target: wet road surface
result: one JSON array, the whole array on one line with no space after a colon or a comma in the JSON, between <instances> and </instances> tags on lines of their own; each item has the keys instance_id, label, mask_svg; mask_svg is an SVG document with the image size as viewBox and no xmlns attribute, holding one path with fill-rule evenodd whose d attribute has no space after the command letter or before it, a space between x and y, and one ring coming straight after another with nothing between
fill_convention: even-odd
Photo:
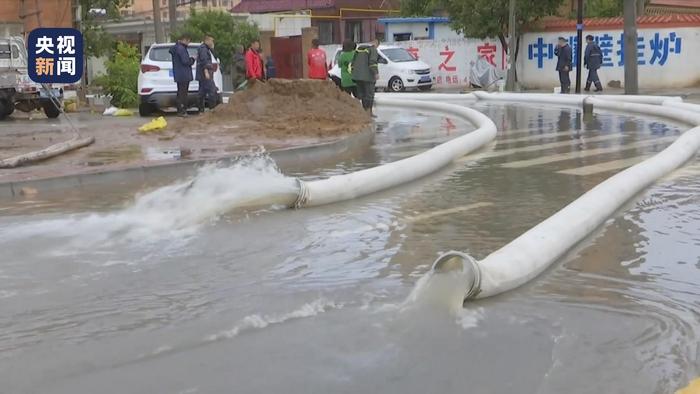
<instances>
[{"instance_id":1,"label":"wet road surface","mask_svg":"<svg viewBox=\"0 0 700 394\"><path fill-rule=\"evenodd\" d=\"M665 148L686 126L661 120L606 112L585 117L575 108L477 103L474 107L490 116L500 129L497 144L424 180L346 203L295 211L270 208L250 212L209 210L231 200L220 200L220 190L289 186L288 180L261 161L227 172L207 168L199 175L212 190L184 203L161 191L133 198L135 190L105 190L98 194L47 195L0 204L0 379L8 393L52 392L151 393L324 393L515 392L532 393L672 393L700 373L700 258L700 163L697 159L643 193L561 261L527 286L494 298L469 304L455 315L437 303L404 302L440 252L457 249L482 259L611 175ZM301 176L309 178L347 172L407 157L474 128L455 119L435 114L383 109L374 146L359 157Z\"/></svg>"}]
</instances>

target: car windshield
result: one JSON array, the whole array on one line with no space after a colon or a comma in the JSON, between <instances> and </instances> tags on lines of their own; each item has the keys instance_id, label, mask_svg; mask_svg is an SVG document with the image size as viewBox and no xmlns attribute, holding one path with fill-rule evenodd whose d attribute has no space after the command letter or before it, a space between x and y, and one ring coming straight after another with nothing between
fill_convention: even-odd
<instances>
[{"instance_id":1,"label":"car windshield","mask_svg":"<svg viewBox=\"0 0 700 394\"><path fill-rule=\"evenodd\" d=\"M150 49L149 55L149 59L153 61L163 61L161 62L169 61L173 60L169 52L170 48L169 46L160 46L158 47L154 47ZM190 45L188 48L188 52L191 57L196 57L197 50L197 46Z\"/></svg>"},{"instance_id":2,"label":"car windshield","mask_svg":"<svg viewBox=\"0 0 700 394\"><path fill-rule=\"evenodd\" d=\"M408 51L402 48L391 48L389 49L382 49L382 53L390 60L393 62L408 62L416 60Z\"/></svg>"}]
</instances>

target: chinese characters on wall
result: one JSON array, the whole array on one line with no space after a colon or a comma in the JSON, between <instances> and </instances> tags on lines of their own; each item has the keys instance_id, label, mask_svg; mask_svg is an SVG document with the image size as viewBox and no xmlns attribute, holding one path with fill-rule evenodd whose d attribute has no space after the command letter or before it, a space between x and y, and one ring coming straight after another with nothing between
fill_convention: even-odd
<instances>
[{"instance_id":1,"label":"chinese characters on wall","mask_svg":"<svg viewBox=\"0 0 700 394\"><path fill-rule=\"evenodd\" d=\"M637 45L637 61L638 65L663 66L669 61L671 57L682 53L682 38L675 32L662 33L656 32L652 33L639 33ZM601 67L623 67L625 63L624 52L624 34L606 33L594 35L595 42L600 46L603 56ZM535 38L533 43L528 44L528 60L536 62L539 69L544 68L545 61L554 59L555 44L540 36ZM569 43L573 50L574 57L573 61L576 68L578 53L576 36L569 36Z\"/></svg>"}]
</instances>

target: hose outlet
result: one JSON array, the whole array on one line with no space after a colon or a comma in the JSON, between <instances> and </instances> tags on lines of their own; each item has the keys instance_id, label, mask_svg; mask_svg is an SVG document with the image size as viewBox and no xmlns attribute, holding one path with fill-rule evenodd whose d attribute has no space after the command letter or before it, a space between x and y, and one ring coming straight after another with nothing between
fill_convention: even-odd
<instances>
[{"instance_id":1,"label":"hose outlet","mask_svg":"<svg viewBox=\"0 0 700 394\"><path fill-rule=\"evenodd\" d=\"M481 273L477 261L472 257L465 253L456 251L451 251L442 255L433 263L432 270L435 274L439 274L458 273L462 275L467 285L466 291L464 297L465 301L476 297L480 291L480 285Z\"/></svg>"}]
</instances>

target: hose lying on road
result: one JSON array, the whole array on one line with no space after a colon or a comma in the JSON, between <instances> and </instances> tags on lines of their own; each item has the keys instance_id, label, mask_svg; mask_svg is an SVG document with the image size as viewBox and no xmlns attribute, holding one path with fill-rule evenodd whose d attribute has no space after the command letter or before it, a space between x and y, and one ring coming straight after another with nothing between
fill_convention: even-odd
<instances>
[{"instance_id":1,"label":"hose lying on road","mask_svg":"<svg viewBox=\"0 0 700 394\"><path fill-rule=\"evenodd\" d=\"M596 108L660 116L691 124L695 127L679 136L677 140L658 154L607 179L553 215L481 261L476 260L461 252L450 252L440 256L432 266L436 272L462 270L468 285L465 300L492 296L521 286L541 273L602 224L625 203L654 182L683 164L694 156L700 148L700 114L674 107L677 100L667 101L654 97L619 97L615 99L579 96L512 94L498 95L475 93L480 99L489 100L518 101L531 103L535 101L557 103L571 103L580 99Z\"/></svg>"},{"instance_id":2,"label":"hose lying on road","mask_svg":"<svg viewBox=\"0 0 700 394\"><path fill-rule=\"evenodd\" d=\"M428 102L382 97L377 97L377 104L384 106L398 106L404 109L431 110L450 114L461 118L477 126L477 130L443 143L427 151L411 157L364 170L310 182L299 181L300 191L299 196L293 205L297 207L316 206L352 199L382 190L388 189L433 173L459 158L483 147L495 139L497 131L495 125L488 117L477 111L458 105L436 102Z\"/></svg>"}]
</instances>

